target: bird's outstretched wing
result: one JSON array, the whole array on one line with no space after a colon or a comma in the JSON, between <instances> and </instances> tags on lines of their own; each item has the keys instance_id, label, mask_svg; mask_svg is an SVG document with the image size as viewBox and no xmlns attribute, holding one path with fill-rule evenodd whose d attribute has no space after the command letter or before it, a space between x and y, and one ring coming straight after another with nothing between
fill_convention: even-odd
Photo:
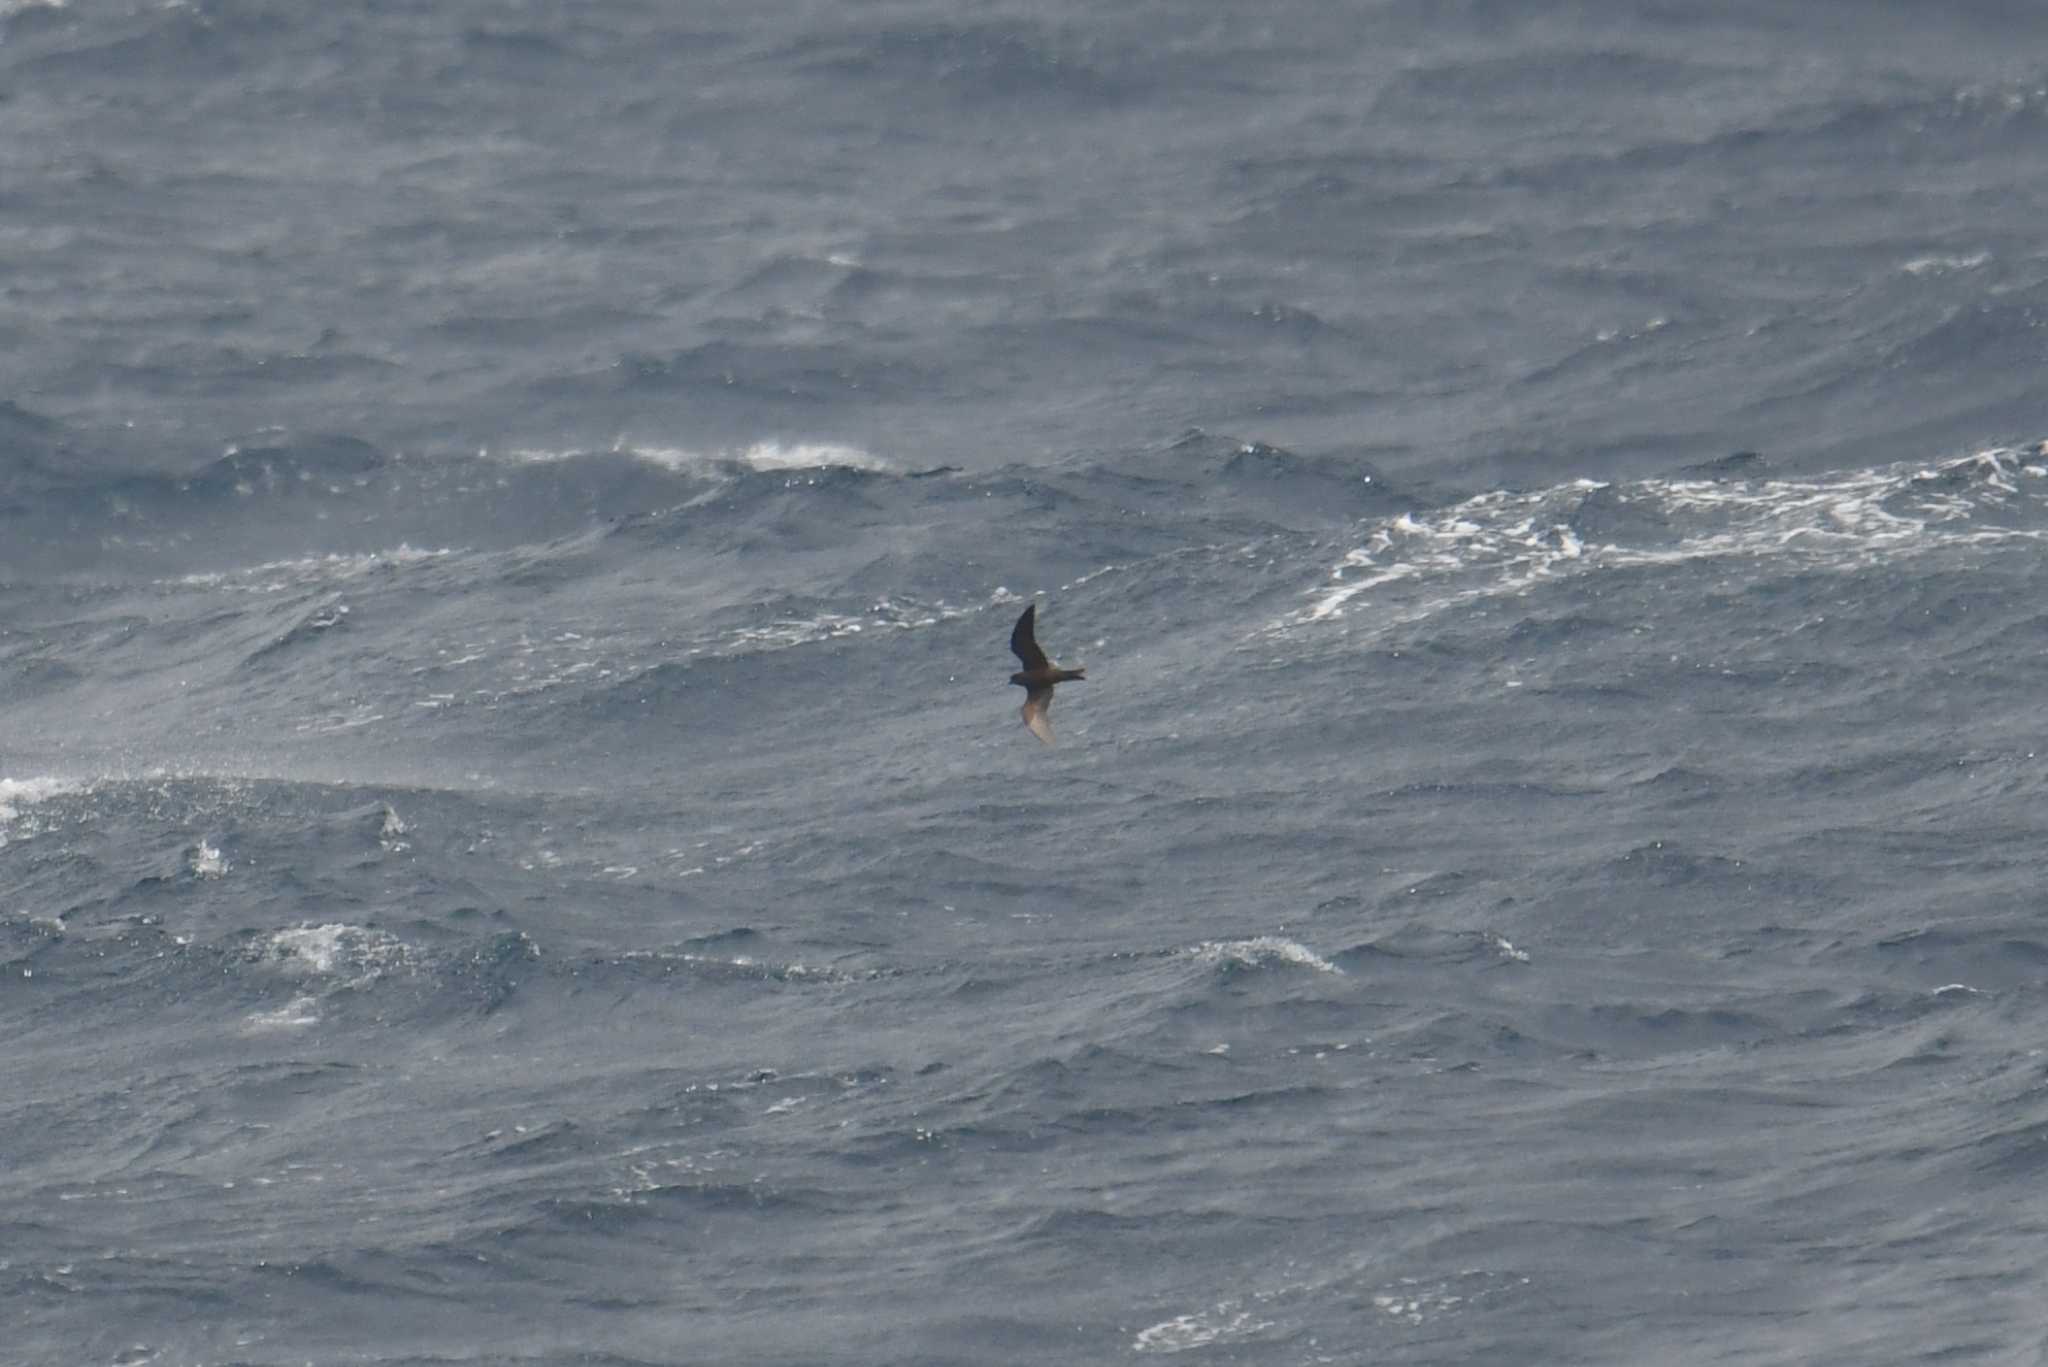
<instances>
[{"instance_id":1,"label":"bird's outstretched wing","mask_svg":"<svg viewBox=\"0 0 2048 1367\"><path fill-rule=\"evenodd\" d=\"M1055 742L1049 719L1049 711L1052 701L1053 689L1050 685L1028 690L1026 701L1020 710L1024 723L1041 741L1049 745Z\"/></svg>"},{"instance_id":2,"label":"bird's outstretched wing","mask_svg":"<svg viewBox=\"0 0 2048 1367\"><path fill-rule=\"evenodd\" d=\"M1026 672L1050 669L1049 660L1035 641L1035 602L1025 609L1013 629L1010 646L1022 663Z\"/></svg>"}]
</instances>

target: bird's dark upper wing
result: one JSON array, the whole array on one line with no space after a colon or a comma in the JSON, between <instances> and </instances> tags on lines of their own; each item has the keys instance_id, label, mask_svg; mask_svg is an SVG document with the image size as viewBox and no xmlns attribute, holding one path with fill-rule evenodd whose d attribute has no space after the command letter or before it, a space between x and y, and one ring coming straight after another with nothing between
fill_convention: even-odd
<instances>
[{"instance_id":1,"label":"bird's dark upper wing","mask_svg":"<svg viewBox=\"0 0 2048 1367\"><path fill-rule=\"evenodd\" d=\"M1035 602L1027 607L1019 618L1012 632L1010 647L1020 660L1026 671L1044 670L1050 667L1048 659L1035 640Z\"/></svg>"}]
</instances>

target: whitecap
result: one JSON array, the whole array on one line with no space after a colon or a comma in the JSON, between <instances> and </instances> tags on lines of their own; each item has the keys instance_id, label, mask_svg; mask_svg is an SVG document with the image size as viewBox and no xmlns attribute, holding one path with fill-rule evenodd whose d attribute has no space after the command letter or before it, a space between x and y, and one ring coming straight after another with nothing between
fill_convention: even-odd
<instances>
[{"instance_id":1,"label":"whitecap","mask_svg":"<svg viewBox=\"0 0 2048 1367\"><path fill-rule=\"evenodd\" d=\"M610 449L610 454L632 458L673 474L715 474L717 465L739 463L761 472L818 469L837 467L887 473L895 467L889 461L855 445L832 442L806 442L758 441L741 448L702 449L633 443L620 439ZM559 463L588 455L586 451L521 448L505 453L508 459L521 464Z\"/></svg>"},{"instance_id":2,"label":"whitecap","mask_svg":"<svg viewBox=\"0 0 2048 1367\"><path fill-rule=\"evenodd\" d=\"M1531 960L1528 952L1517 947L1503 935L1496 932L1482 932L1482 939L1502 958L1513 962L1526 963Z\"/></svg>"},{"instance_id":3,"label":"whitecap","mask_svg":"<svg viewBox=\"0 0 2048 1367\"><path fill-rule=\"evenodd\" d=\"M1383 1314L1413 1326L1419 1326L1431 1319L1456 1309L1465 1303L1466 1297L1451 1290L1447 1283L1426 1283L1417 1279L1403 1278L1373 1294L1371 1300L1372 1306Z\"/></svg>"},{"instance_id":4,"label":"whitecap","mask_svg":"<svg viewBox=\"0 0 2048 1367\"><path fill-rule=\"evenodd\" d=\"M283 973L302 978L339 977L341 987L365 986L392 969L407 966L411 951L404 942L384 931L342 923L305 924L276 931L263 941L258 958Z\"/></svg>"},{"instance_id":5,"label":"whitecap","mask_svg":"<svg viewBox=\"0 0 2048 1367\"><path fill-rule=\"evenodd\" d=\"M1989 251L1980 251L1964 255L1930 255L1907 260L1900 269L1909 274L1919 276L1974 269L1988 263L1992 258Z\"/></svg>"},{"instance_id":6,"label":"whitecap","mask_svg":"<svg viewBox=\"0 0 2048 1367\"><path fill-rule=\"evenodd\" d=\"M2048 524L2048 501L2021 482L2048 474L2043 450L1999 447L1932 464L1915 462L1809 478L1724 481L1694 478L1659 478L1614 484L1582 479L1535 491L1489 491L1442 508L1367 522L1360 543L1346 550L1320 583L1304 591L1309 603L1269 624L1278 633L1334 621L1361 599L1374 603L1373 625L1380 629L1410 623L1471 601L1513 596L1545 581L1624 567L1653 566L1723 558L1785 558L1852 571L1878 561L1948 546L2048 540L2048 525L2014 526L2007 510L2023 507L2037 524ZM1656 532L1641 538L1596 539L1574 523L1601 489L1611 510Z\"/></svg>"},{"instance_id":7,"label":"whitecap","mask_svg":"<svg viewBox=\"0 0 2048 1367\"><path fill-rule=\"evenodd\" d=\"M30 823L23 820L25 810L58 795L78 790L82 785L71 780L50 776L40 776L21 780L0 778L0 846L6 845L12 837L34 833L26 828Z\"/></svg>"},{"instance_id":8,"label":"whitecap","mask_svg":"<svg viewBox=\"0 0 2048 1367\"><path fill-rule=\"evenodd\" d=\"M71 780L48 776L20 780L0 778L0 823L14 821L20 814L21 808L39 803L55 795L76 790L79 785Z\"/></svg>"},{"instance_id":9,"label":"whitecap","mask_svg":"<svg viewBox=\"0 0 2048 1367\"><path fill-rule=\"evenodd\" d=\"M251 1033L301 1028L319 1023L320 1019L315 999L311 995L301 994L293 997L287 1004L270 1011L253 1013L244 1020L244 1031Z\"/></svg>"},{"instance_id":10,"label":"whitecap","mask_svg":"<svg viewBox=\"0 0 2048 1367\"><path fill-rule=\"evenodd\" d=\"M1297 942L1280 936L1264 935L1245 939L1201 942L1186 951L1206 963L1256 966L1272 963L1285 963L1311 968L1319 972L1341 975L1344 970Z\"/></svg>"},{"instance_id":11,"label":"whitecap","mask_svg":"<svg viewBox=\"0 0 2048 1367\"><path fill-rule=\"evenodd\" d=\"M741 461L760 471L838 467L883 472L893 469L889 462L858 447L835 443L794 443L786 445L775 441L754 443L738 455Z\"/></svg>"},{"instance_id":12,"label":"whitecap","mask_svg":"<svg viewBox=\"0 0 2048 1367\"><path fill-rule=\"evenodd\" d=\"M674 972L679 968L708 976L793 983L811 982L841 984L874 980L889 976L892 971L884 968L843 969L794 961L784 964L763 961L746 954L723 956L676 950L628 950L621 958L621 962L657 965L665 972Z\"/></svg>"},{"instance_id":13,"label":"whitecap","mask_svg":"<svg viewBox=\"0 0 2048 1367\"><path fill-rule=\"evenodd\" d=\"M228 866L221 850L202 838L197 846L188 852L188 865L194 875L203 878L219 878L224 874Z\"/></svg>"},{"instance_id":14,"label":"whitecap","mask_svg":"<svg viewBox=\"0 0 2048 1367\"><path fill-rule=\"evenodd\" d=\"M320 554L270 561L233 569L190 574L155 581L159 586L266 594L360 578L371 573L433 562L459 553L454 547L415 548L406 542L394 548L368 552Z\"/></svg>"},{"instance_id":15,"label":"whitecap","mask_svg":"<svg viewBox=\"0 0 2048 1367\"><path fill-rule=\"evenodd\" d=\"M1174 1353L1244 1338L1272 1327L1272 1321L1258 1319L1249 1311L1238 1309L1235 1302L1227 1302L1207 1310L1178 1316L1151 1326L1139 1332L1132 1343L1134 1352Z\"/></svg>"}]
</instances>

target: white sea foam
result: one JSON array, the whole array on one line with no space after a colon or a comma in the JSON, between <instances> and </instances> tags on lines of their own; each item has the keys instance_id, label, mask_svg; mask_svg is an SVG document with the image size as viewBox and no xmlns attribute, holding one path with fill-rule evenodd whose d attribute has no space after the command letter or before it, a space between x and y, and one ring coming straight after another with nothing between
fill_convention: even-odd
<instances>
[{"instance_id":1,"label":"white sea foam","mask_svg":"<svg viewBox=\"0 0 2048 1367\"><path fill-rule=\"evenodd\" d=\"M916 630L973 614L980 608L939 601L931 602L884 598L859 613L820 613L809 616L780 618L761 626L740 629L733 634L731 647L713 653L743 652L786 647L859 634L865 631L883 632Z\"/></svg>"},{"instance_id":2,"label":"white sea foam","mask_svg":"<svg viewBox=\"0 0 2048 1367\"><path fill-rule=\"evenodd\" d=\"M402 852L410 848L410 843L403 838L409 829L393 807L388 803L383 806L383 818L379 830L380 845L385 851L393 853Z\"/></svg>"},{"instance_id":3,"label":"white sea foam","mask_svg":"<svg viewBox=\"0 0 2048 1367\"><path fill-rule=\"evenodd\" d=\"M284 559L223 571L189 574L157 582L162 586L268 594L322 584L356 579L371 573L438 560L459 553L453 548L417 548L403 544L390 550L344 554L334 553Z\"/></svg>"},{"instance_id":4,"label":"white sea foam","mask_svg":"<svg viewBox=\"0 0 2048 1367\"><path fill-rule=\"evenodd\" d=\"M1500 957L1514 962L1525 963L1530 962L1530 955L1517 947L1504 936L1494 932L1482 932L1482 938Z\"/></svg>"},{"instance_id":5,"label":"white sea foam","mask_svg":"<svg viewBox=\"0 0 2048 1367\"><path fill-rule=\"evenodd\" d=\"M385 720L387 715L372 704L360 703L346 710L307 717L294 723L294 731L306 734L333 734L362 728Z\"/></svg>"},{"instance_id":6,"label":"white sea foam","mask_svg":"<svg viewBox=\"0 0 2048 1367\"><path fill-rule=\"evenodd\" d=\"M1953 271L1970 270L1988 263L1992 259L1989 251L1979 251L1965 255L1930 255L1912 259L1904 263L1901 269L1908 273L1916 276L1948 273Z\"/></svg>"},{"instance_id":7,"label":"white sea foam","mask_svg":"<svg viewBox=\"0 0 2048 1367\"><path fill-rule=\"evenodd\" d=\"M406 944L385 931L342 923L329 923L316 926L303 924L272 933L259 950L260 960L291 976L306 978L335 978L341 987L362 987L392 970L408 966L412 952Z\"/></svg>"},{"instance_id":8,"label":"white sea foam","mask_svg":"<svg viewBox=\"0 0 2048 1367\"><path fill-rule=\"evenodd\" d=\"M1512 596L1546 580L1616 568L1732 557L1784 557L1847 569L1950 545L2048 540L2048 502L2022 483L2048 475L2044 451L1997 448L1932 465L1913 463L1807 479L1653 479L1611 486L1585 479L1533 492L1491 491L1444 508L1368 522L1362 542L1342 555L1324 583L1307 591L1308 604L1271 625L1282 632L1338 619L1360 598L1374 603L1377 626L1411 622L1475 599ZM1655 532L1639 542L1589 539L1571 524L1593 493L1611 488L1608 511L1623 519L1635 516ZM2040 514L2037 526L2012 526L2001 520L2016 509Z\"/></svg>"},{"instance_id":9,"label":"white sea foam","mask_svg":"<svg viewBox=\"0 0 2048 1367\"><path fill-rule=\"evenodd\" d=\"M197 846L188 852L188 865L196 876L206 878L220 878L228 867L221 850L202 838Z\"/></svg>"},{"instance_id":10,"label":"white sea foam","mask_svg":"<svg viewBox=\"0 0 2048 1367\"><path fill-rule=\"evenodd\" d=\"M23 808L34 805L60 793L74 791L79 785L71 780L47 776L25 779L0 778L0 823L10 822L18 818Z\"/></svg>"},{"instance_id":11,"label":"white sea foam","mask_svg":"<svg viewBox=\"0 0 2048 1367\"><path fill-rule=\"evenodd\" d=\"M6 845L10 839L33 834L33 821L24 817L27 810L56 795L76 791L81 785L71 780L49 776L41 776L27 779L0 778L0 846Z\"/></svg>"},{"instance_id":12,"label":"white sea foam","mask_svg":"<svg viewBox=\"0 0 2048 1367\"><path fill-rule=\"evenodd\" d=\"M1403 1278L1382 1288L1370 1297L1372 1305L1383 1314L1412 1326L1418 1326L1466 1305L1471 1298L1462 1290L1452 1290L1453 1286L1469 1282L1481 1293L1490 1292L1496 1279L1479 1273L1465 1272L1456 1280L1427 1282L1414 1278Z\"/></svg>"},{"instance_id":13,"label":"white sea foam","mask_svg":"<svg viewBox=\"0 0 2048 1367\"><path fill-rule=\"evenodd\" d=\"M1297 942L1280 936L1264 935L1245 939L1203 942L1191 947L1187 952L1207 963L1253 966L1272 963L1289 963L1331 974L1341 974L1344 970Z\"/></svg>"},{"instance_id":14,"label":"white sea foam","mask_svg":"<svg viewBox=\"0 0 2048 1367\"><path fill-rule=\"evenodd\" d=\"M885 472L892 468L888 462L858 447L832 443L784 443L770 441L756 443L739 453L740 460L758 470L778 470L841 467Z\"/></svg>"},{"instance_id":15,"label":"white sea foam","mask_svg":"<svg viewBox=\"0 0 2048 1367\"><path fill-rule=\"evenodd\" d=\"M786 982L850 983L875 980L891 976L891 971L886 969L844 970L795 962L776 964L761 961L750 955L719 956L668 950L634 950L622 955L622 961L656 965L665 972L674 972L679 969L720 977Z\"/></svg>"},{"instance_id":16,"label":"white sea foam","mask_svg":"<svg viewBox=\"0 0 2048 1367\"><path fill-rule=\"evenodd\" d=\"M1139 1352L1178 1352L1252 1337L1304 1312L1315 1315L1315 1306L1336 1297L1347 1306L1367 1305L1388 1319L1413 1328L1510 1297L1526 1296L1532 1281L1528 1276L1469 1268L1444 1277L1402 1277L1372 1285L1360 1283L1363 1268L1374 1260L1349 1257L1317 1268L1306 1278L1289 1277L1279 1283L1242 1292L1207 1309L1169 1319L1140 1332L1131 1346Z\"/></svg>"},{"instance_id":17,"label":"white sea foam","mask_svg":"<svg viewBox=\"0 0 2048 1367\"><path fill-rule=\"evenodd\" d=\"M841 443L760 441L742 448L709 450L631 443L622 439L611 446L611 454L634 458L672 473L712 474L719 463L738 463L759 471L784 471L839 467L882 472L895 468L887 460L856 446ZM521 464L543 464L565 461L589 454L584 451L523 448L504 453L508 459Z\"/></svg>"},{"instance_id":18,"label":"white sea foam","mask_svg":"<svg viewBox=\"0 0 2048 1367\"><path fill-rule=\"evenodd\" d=\"M1210 1309L1175 1317L1143 1329L1132 1342L1133 1351L1155 1353L1174 1353L1245 1338L1272 1327L1273 1321L1259 1319L1250 1311L1239 1309L1236 1302L1226 1302Z\"/></svg>"},{"instance_id":19,"label":"white sea foam","mask_svg":"<svg viewBox=\"0 0 2048 1367\"><path fill-rule=\"evenodd\" d=\"M320 1021L316 1000L310 995L300 994L295 996L285 1005L270 1011L253 1013L244 1020L244 1031L255 1033L301 1028L316 1024Z\"/></svg>"},{"instance_id":20,"label":"white sea foam","mask_svg":"<svg viewBox=\"0 0 2048 1367\"><path fill-rule=\"evenodd\" d=\"M302 926L277 932L271 937L269 944L273 957L297 971L323 975L331 971L340 954L343 936L357 929L337 922L319 926Z\"/></svg>"}]
</instances>

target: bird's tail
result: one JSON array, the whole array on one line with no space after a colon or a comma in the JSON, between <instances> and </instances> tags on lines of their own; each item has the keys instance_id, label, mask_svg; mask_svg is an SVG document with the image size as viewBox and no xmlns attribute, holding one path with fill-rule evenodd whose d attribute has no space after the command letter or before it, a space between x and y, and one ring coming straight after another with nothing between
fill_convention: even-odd
<instances>
[{"instance_id":1,"label":"bird's tail","mask_svg":"<svg viewBox=\"0 0 2048 1367\"><path fill-rule=\"evenodd\" d=\"M1055 682L1085 680L1085 669L1081 668L1074 669L1061 669L1057 671Z\"/></svg>"}]
</instances>

